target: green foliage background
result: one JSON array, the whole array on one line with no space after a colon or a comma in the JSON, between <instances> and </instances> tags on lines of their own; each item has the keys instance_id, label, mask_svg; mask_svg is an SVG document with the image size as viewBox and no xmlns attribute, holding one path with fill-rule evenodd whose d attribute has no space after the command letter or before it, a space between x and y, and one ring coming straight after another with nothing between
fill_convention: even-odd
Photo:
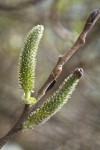
<instances>
[{"instance_id":1,"label":"green foliage background","mask_svg":"<svg viewBox=\"0 0 100 150\"><path fill-rule=\"evenodd\" d=\"M74 42L78 36L81 31L87 17L90 13L92 11L100 6L99 0L82 0L84 1L76 0L47 0L42 1L37 4L32 4L20 9L10 10L2 9L0 4L0 136L2 136L11 128L13 124L21 113L23 108L23 104L21 100L22 91L19 90L18 80L17 65L18 65L19 53L27 33L32 27L38 24L43 24L45 28L44 35L39 48L37 59L36 77L35 92L42 86L46 79L49 75L56 63L58 56L64 53ZM62 82L66 76L73 72L74 68L81 67L85 70L85 74L80 83L77 89L74 93L68 104L64 106L62 110L49 120L45 125L38 127L32 131L22 132L18 133L10 142L15 143L21 146L23 150L33 150L33 148L37 150L46 150L44 149L53 150L95 150L100 150L100 89L100 33L100 19L95 26L89 34L87 38L86 45L77 52L68 62L64 67L64 69L56 85L53 89L48 92L44 98L48 98L58 87ZM4 1L0 1L0 3L9 6L15 6L19 3L25 0L6 0ZM9 148L5 148L6 150Z\"/></svg>"}]
</instances>

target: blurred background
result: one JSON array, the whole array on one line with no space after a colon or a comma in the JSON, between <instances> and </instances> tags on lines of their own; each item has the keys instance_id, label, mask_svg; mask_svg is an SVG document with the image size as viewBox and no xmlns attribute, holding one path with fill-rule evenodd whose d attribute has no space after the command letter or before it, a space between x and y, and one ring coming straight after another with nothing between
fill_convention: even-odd
<instances>
[{"instance_id":1,"label":"blurred background","mask_svg":"<svg viewBox=\"0 0 100 150\"><path fill-rule=\"evenodd\" d=\"M18 79L18 65L19 53L23 43L25 37L28 31L34 26L38 24L43 24L45 28L44 35L40 44L37 59L36 77L35 92L41 87L48 77L55 65L59 56L65 53L73 44L82 30L85 22L88 16L92 11L100 6L100 0L82 0L84 1L76 0L9 0L0 0L0 137L4 136L11 128L16 120L20 115L22 111L24 106L22 101L22 97L23 93L19 90ZM54 116L45 124L38 127L33 130L29 130L24 132L19 132L6 144L2 150L70 150L100 150L100 82L100 20L99 20L88 35L85 45L73 55L71 59L66 63L60 76L54 88L48 91L44 99L48 98L58 87L61 84L65 77L72 73L75 68L80 67L84 68L84 75L79 84L76 90L71 98L67 104Z\"/></svg>"}]
</instances>

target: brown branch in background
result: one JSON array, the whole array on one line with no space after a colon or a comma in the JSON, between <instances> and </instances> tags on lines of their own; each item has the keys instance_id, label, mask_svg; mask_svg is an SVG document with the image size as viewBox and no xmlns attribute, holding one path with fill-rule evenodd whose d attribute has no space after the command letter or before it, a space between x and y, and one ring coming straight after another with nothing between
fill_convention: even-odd
<instances>
[{"instance_id":1,"label":"brown branch in background","mask_svg":"<svg viewBox=\"0 0 100 150\"><path fill-rule=\"evenodd\" d=\"M59 76L62 70L63 65L67 62L72 55L82 46L85 44L86 37L90 30L94 25L100 16L100 9L96 9L98 10L94 10L90 15L87 20L84 28L82 32L79 36L76 42L75 43L64 55L60 56L58 60L56 65L53 70L49 76L47 80L38 92L36 96L37 102L33 105L30 107L29 105L25 105L22 115L20 116L18 120L12 128L5 136L0 139L0 148L2 148L5 143L10 139L12 135L22 129L22 127L21 127L24 121L25 121L32 111L35 111L39 104L42 102L41 99L45 94L47 90L50 86Z\"/></svg>"},{"instance_id":2,"label":"brown branch in background","mask_svg":"<svg viewBox=\"0 0 100 150\"><path fill-rule=\"evenodd\" d=\"M41 2L46 1L44 0L28 0L26 1L27 0L19 2L18 3L14 5L8 4L0 3L0 10L7 11L14 11L23 9L33 5L33 6Z\"/></svg>"}]
</instances>

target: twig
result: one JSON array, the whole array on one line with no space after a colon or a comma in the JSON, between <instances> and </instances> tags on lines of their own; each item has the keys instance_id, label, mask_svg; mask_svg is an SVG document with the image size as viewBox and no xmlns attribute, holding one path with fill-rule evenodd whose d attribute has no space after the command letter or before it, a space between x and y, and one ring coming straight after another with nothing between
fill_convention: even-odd
<instances>
[{"instance_id":1,"label":"twig","mask_svg":"<svg viewBox=\"0 0 100 150\"><path fill-rule=\"evenodd\" d=\"M96 9L98 10L94 10L90 15L87 20L84 28L82 32L79 36L76 42L75 43L64 55L60 56L55 67L49 76L47 80L38 92L36 96L37 101L34 105L33 104L30 108L29 105L25 105L25 107L22 114L19 118L18 120L13 127L5 136L0 139L0 147L1 149L3 145L10 139L12 135L22 129L21 125L22 125L25 120L29 116L32 111L36 111L35 110L38 106L40 102L41 104L41 99L45 94L48 88L54 80L58 78L62 70L63 65L67 62L72 55L82 46L85 44L86 37L91 28L92 28L98 19L99 19L100 15L100 9Z\"/></svg>"},{"instance_id":2,"label":"twig","mask_svg":"<svg viewBox=\"0 0 100 150\"><path fill-rule=\"evenodd\" d=\"M25 119L26 119L27 112L29 111L30 107L29 105L25 105L24 108L24 109L21 115L14 125L11 129L4 137L0 138L0 149L4 146L7 141L15 134L13 133L19 132L17 131L21 130L20 125L24 120Z\"/></svg>"},{"instance_id":3,"label":"twig","mask_svg":"<svg viewBox=\"0 0 100 150\"><path fill-rule=\"evenodd\" d=\"M26 1L22 1L13 6L2 3L0 3L0 10L7 11L14 11L23 9L29 7L27 6L31 6L39 3L45 0L26 0L28 1L24 0Z\"/></svg>"}]
</instances>

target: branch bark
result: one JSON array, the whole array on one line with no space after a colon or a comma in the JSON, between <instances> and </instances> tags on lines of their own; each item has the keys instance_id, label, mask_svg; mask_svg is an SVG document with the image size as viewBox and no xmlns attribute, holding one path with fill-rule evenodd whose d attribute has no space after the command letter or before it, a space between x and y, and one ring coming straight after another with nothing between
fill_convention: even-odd
<instances>
[{"instance_id":1,"label":"branch bark","mask_svg":"<svg viewBox=\"0 0 100 150\"><path fill-rule=\"evenodd\" d=\"M99 18L100 16L100 9L97 9L92 12L88 18L84 27L83 30L74 44L65 54L59 57L57 63L54 68L50 75L49 76L47 80L38 92L35 97L36 97L37 101L34 105L30 106L29 105L25 105L22 115L20 116L18 120L8 133L3 137L0 140L0 148L4 147L3 146L14 134L15 133L21 130L22 130L22 125L24 121L25 121L32 111L35 111L40 103L42 102L41 99L45 94L48 88L54 80L56 80L59 76L62 70L63 65L67 62L70 58L79 48L85 44L86 37L89 32Z\"/></svg>"},{"instance_id":2,"label":"branch bark","mask_svg":"<svg viewBox=\"0 0 100 150\"><path fill-rule=\"evenodd\" d=\"M7 141L15 134L13 133L19 132L17 131L21 130L21 126L20 126L23 121L24 123L24 121L26 118L26 116L30 108L30 106L29 105L25 105L23 111L21 115L14 125L11 129L4 137L0 138L0 149L4 146Z\"/></svg>"}]
</instances>

